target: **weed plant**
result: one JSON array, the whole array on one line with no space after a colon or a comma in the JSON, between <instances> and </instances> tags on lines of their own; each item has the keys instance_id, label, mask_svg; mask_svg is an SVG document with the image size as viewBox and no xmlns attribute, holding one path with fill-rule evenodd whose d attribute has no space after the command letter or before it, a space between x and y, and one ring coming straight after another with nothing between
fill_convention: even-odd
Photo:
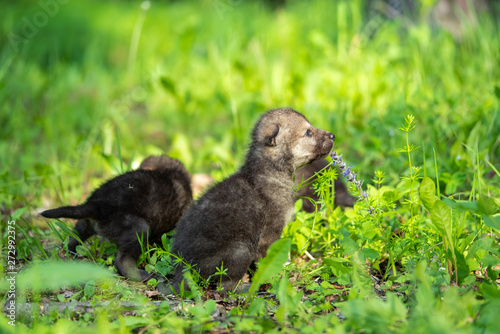
<instances>
[{"instance_id":1,"label":"weed plant","mask_svg":"<svg viewBox=\"0 0 500 334\"><path fill-rule=\"evenodd\" d=\"M69 333L247 332L328 333L356 332L363 333L498 333L500 230L500 39L498 21L472 11L459 39L427 19L434 1L419 2L421 16L412 22L402 16L389 18L382 12L366 13L364 1L287 1L286 7L274 10L262 2L214 1L191 2L73 1L58 5L57 11L35 29L25 28L43 9L39 3L24 0L2 3L0 34L4 45L0 50L0 194L2 274L1 299L6 309L16 301L16 327L11 326L8 310L0 316L0 332ZM38 211L59 205L79 203L104 180L134 168L147 155L165 153L181 160L191 172L207 172L219 181L240 166L249 139L248 132L263 110L287 105L303 112L314 125L336 134L335 153L331 158L336 167L321 174L315 184L323 209L314 213L302 212L298 201L294 219L258 265L247 292L223 298L196 275L196 267L188 272L190 293L183 291L175 298L160 296L164 283L155 279L148 284L128 282L111 274L117 246L94 237L77 248L77 254L67 253L68 237L74 235L69 221L41 220ZM171 235L164 235L161 245L144 245L138 265L163 277L172 274ZM361 198L351 208L334 207L333 179L339 177L351 186L351 193ZM9 279L16 277L14 299ZM221 265L217 275L224 275L225 267Z\"/></svg>"}]
</instances>

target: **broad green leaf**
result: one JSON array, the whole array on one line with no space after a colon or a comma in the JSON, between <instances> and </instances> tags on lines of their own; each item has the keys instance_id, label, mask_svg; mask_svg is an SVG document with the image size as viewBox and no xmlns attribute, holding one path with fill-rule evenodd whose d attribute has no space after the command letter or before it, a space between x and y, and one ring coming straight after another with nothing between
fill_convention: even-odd
<instances>
[{"instance_id":1,"label":"broad green leaf","mask_svg":"<svg viewBox=\"0 0 500 334\"><path fill-rule=\"evenodd\" d=\"M95 291L95 288L96 284L95 280L89 280L85 285L84 289L84 293L85 297L90 298L94 295Z\"/></svg>"},{"instance_id":2,"label":"broad green leaf","mask_svg":"<svg viewBox=\"0 0 500 334\"><path fill-rule=\"evenodd\" d=\"M145 317L123 316L109 324L109 329L118 329L124 326L127 328L133 329L147 326L148 325L152 322L152 319Z\"/></svg>"},{"instance_id":3,"label":"broad green leaf","mask_svg":"<svg viewBox=\"0 0 500 334\"><path fill-rule=\"evenodd\" d=\"M494 214L498 212L499 208L493 198L481 197L478 201L478 210L480 214L489 216Z\"/></svg>"},{"instance_id":4,"label":"broad green leaf","mask_svg":"<svg viewBox=\"0 0 500 334\"><path fill-rule=\"evenodd\" d=\"M487 268L487 272L488 276L492 282L495 282L497 279L499 272L498 270L493 270L495 269L491 266L488 266Z\"/></svg>"},{"instance_id":5,"label":"broad green leaf","mask_svg":"<svg viewBox=\"0 0 500 334\"><path fill-rule=\"evenodd\" d=\"M486 253L481 259L481 263L483 267L486 266L498 266L499 262L500 261L498 259L500 255L498 251L496 250L494 250L490 252L492 253Z\"/></svg>"},{"instance_id":6,"label":"broad green leaf","mask_svg":"<svg viewBox=\"0 0 500 334\"><path fill-rule=\"evenodd\" d=\"M352 267L346 265L351 263L352 262L348 260L343 258L338 258L332 257L330 258L325 258L323 259L324 263L332 269L336 269L338 272L343 274L352 272Z\"/></svg>"},{"instance_id":7,"label":"broad green leaf","mask_svg":"<svg viewBox=\"0 0 500 334\"><path fill-rule=\"evenodd\" d=\"M436 189L434 181L430 178L426 176L423 179L420 186L420 198L427 210L431 211L435 202L437 198L438 197L434 194L436 193Z\"/></svg>"},{"instance_id":8,"label":"broad green leaf","mask_svg":"<svg viewBox=\"0 0 500 334\"><path fill-rule=\"evenodd\" d=\"M347 263L351 264L352 262L351 260L344 258L332 257L328 257L330 258L325 258L323 259L325 263L328 261L336 262L341 263Z\"/></svg>"},{"instance_id":9,"label":"broad green leaf","mask_svg":"<svg viewBox=\"0 0 500 334\"><path fill-rule=\"evenodd\" d=\"M258 290L259 286L274 275L281 271L285 262L287 261L289 252L291 247L291 240L287 238L285 239L281 239L273 243L268 250L266 257L260 260L257 270L253 278L252 284L249 290L249 295L251 296Z\"/></svg>"},{"instance_id":10,"label":"broad green leaf","mask_svg":"<svg viewBox=\"0 0 500 334\"><path fill-rule=\"evenodd\" d=\"M431 227L431 228L434 232L439 234L442 235L442 231L435 225L431 219L427 219L424 221L428 224L427 225Z\"/></svg>"},{"instance_id":11,"label":"broad green leaf","mask_svg":"<svg viewBox=\"0 0 500 334\"><path fill-rule=\"evenodd\" d=\"M248 307L247 310L247 314L250 315L256 316L264 314L267 312L267 308L266 303L263 299L259 298L255 298Z\"/></svg>"},{"instance_id":12,"label":"broad green leaf","mask_svg":"<svg viewBox=\"0 0 500 334\"><path fill-rule=\"evenodd\" d=\"M469 210L477 212L479 211L478 204L477 202L473 201L457 201L447 198L443 198L443 202L451 208L456 209L465 210Z\"/></svg>"},{"instance_id":13,"label":"broad green leaf","mask_svg":"<svg viewBox=\"0 0 500 334\"><path fill-rule=\"evenodd\" d=\"M481 197L477 202L473 201L456 201L448 198L444 198L443 202L451 208L469 211L473 211L482 215L493 215L499 211L499 207L497 203L497 198L491 198Z\"/></svg>"},{"instance_id":14,"label":"broad green leaf","mask_svg":"<svg viewBox=\"0 0 500 334\"><path fill-rule=\"evenodd\" d=\"M167 235L165 234L163 234L161 238L161 243L163 248L166 249L170 249L169 245L169 241L167 239Z\"/></svg>"},{"instance_id":15,"label":"broad green leaf","mask_svg":"<svg viewBox=\"0 0 500 334\"><path fill-rule=\"evenodd\" d=\"M453 251L453 247L452 247L447 251L449 252L451 257L449 258L452 260L456 260L456 265L458 266L454 269L457 271L458 280L458 284L463 284L463 280L467 277L469 276L470 270L470 269L467 263L463 254L459 252L451 253Z\"/></svg>"},{"instance_id":16,"label":"broad green leaf","mask_svg":"<svg viewBox=\"0 0 500 334\"><path fill-rule=\"evenodd\" d=\"M345 237L342 243L344 249L344 253L347 255L353 255L359 248L357 244L349 237Z\"/></svg>"},{"instance_id":17,"label":"broad green leaf","mask_svg":"<svg viewBox=\"0 0 500 334\"><path fill-rule=\"evenodd\" d=\"M442 201L438 199L434 204L431 213L431 219L437 228L441 231L443 238L447 240L453 258L456 266L457 262L456 254L454 248L453 236L452 213L452 209L449 207Z\"/></svg>"},{"instance_id":18,"label":"broad green leaf","mask_svg":"<svg viewBox=\"0 0 500 334\"><path fill-rule=\"evenodd\" d=\"M442 236L451 235L451 221L452 219L451 210L445 203L440 200L436 200L432 207L431 214L431 218L432 222Z\"/></svg>"},{"instance_id":19,"label":"broad green leaf","mask_svg":"<svg viewBox=\"0 0 500 334\"><path fill-rule=\"evenodd\" d=\"M495 240L494 240L489 237L485 237L477 239L470 247L469 246L467 257L469 259L475 257L477 252L481 250L486 251L490 251L494 250L494 248ZM478 260L482 260L480 259L478 258Z\"/></svg>"},{"instance_id":20,"label":"broad green leaf","mask_svg":"<svg viewBox=\"0 0 500 334\"><path fill-rule=\"evenodd\" d=\"M372 259L378 259L380 256L380 254L375 250L371 248L364 248L363 247L362 252L367 258Z\"/></svg>"},{"instance_id":21,"label":"broad green leaf","mask_svg":"<svg viewBox=\"0 0 500 334\"><path fill-rule=\"evenodd\" d=\"M66 261L68 262L54 261L45 261L34 264L30 267L16 276L16 284L20 292L30 289L35 292L57 290L65 286L74 286L86 283L92 280L96 281L113 277L111 272L95 264L80 261L76 262ZM6 279L0 284L0 290L7 288Z\"/></svg>"},{"instance_id":22,"label":"broad green leaf","mask_svg":"<svg viewBox=\"0 0 500 334\"><path fill-rule=\"evenodd\" d=\"M204 321L206 321L210 319L210 315L216 310L217 305L215 301L211 299L209 299L203 304L201 304L201 303L190 308L189 311L193 316L199 320Z\"/></svg>"},{"instance_id":23,"label":"broad green leaf","mask_svg":"<svg viewBox=\"0 0 500 334\"><path fill-rule=\"evenodd\" d=\"M488 216L483 216L483 218L484 224L491 228L493 228L500 231L500 216L494 216L496 217Z\"/></svg>"},{"instance_id":24,"label":"broad green leaf","mask_svg":"<svg viewBox=\"0 0 500 334\"><path fill-rule=\"evenodd\" d=\"M384 192L383 193L382 198L385 202L389 204L394 202L400 198L399 193L397 190L388 190Z\"/></svg>"},{"instance_id":25,"label":"broad green leaf","mask_svg":"<svg viewBox=\"0 0 500 334\"><path fill-rule=\"evenodd\" d=\"M487 300L497 300L497 302L500 298L500 290L496 284L492 284L484 282L479 285L479 289L482 293L484 298Z\"/></svg>"}]
</instances>

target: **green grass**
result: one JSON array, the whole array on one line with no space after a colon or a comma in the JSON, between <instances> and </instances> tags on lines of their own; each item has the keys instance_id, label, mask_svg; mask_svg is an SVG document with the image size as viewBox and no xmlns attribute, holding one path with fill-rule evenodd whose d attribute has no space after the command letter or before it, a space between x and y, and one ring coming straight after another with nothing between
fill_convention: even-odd
<instances>
[{"instance_id":1,"label":"green grass","mask_svg":"<svg viewBox=\"0 0 500 334\"><path fill-rule=\"evenodd\" d=\"M494 332L500 301L498 282L500 181L500 26L487 16L478 16L478 25L467 28L459 42L423 16L413 24L399 19L383 22L371 39L364 32L373 15L365 14L362 1L290 1L286 8L274 11L260 3L234 2L228 6L216 7L223 2L152 2L150 10L142 11L140 1L69 1L15 51L11 33L22 36L25 23L42 10L38 3L27 0L2 4L0 31L3 46L0 50L0 196L3 273L8 269L9 221L15 221L17 261L27 282L35 270L24 268L49 260L58 261L58 248L69 234L60 222L50 226L36 215L39 209L80 202L102 181L138 164L147 155L165 153L181 160L191 172L207 172L218 180L232 173L242 162L253 124L262 112L280 106L290 106L304 113L315 126L336 134L335 149L362 179L375 215L369 215L366 202L358 202L352 210L333 209L327 197L323 212L309 214L299 211L282 236L291 239L291 262L267 282L268 295L255 295L242 304L233 304L225 321L211 317L217 303L210 301L182 304L179 309L149 304L143 292L154 287L127 283L118 279L91 279L70 288L59 281L60 289L33 287L28 291L18 291L17 301L89 301L95 308L94 313L52 312L40 316L35 312L19 315L16 329L38 333L75 330L130 333L134 328L169 331L235 330L264 332L281 328L289 332ZM117 248L95 239L79 250L86 260L110 270ZM171 269L168 239L155 252L144 255L146 268L165 274ZM143 310L128 316L119 302L135 302ZM278 263L268 259L266 267L259 278L275 271ZM414 115L414 129L404 132L407 115ZM11 331L7 318L0 315L0 330ZM328 186L329 178L318 183L319 190ZM64 272L66 263L59 260L59 271ZM423 14L431 8L428 3L420 8ZM278 254L288 251L283 242ZM114 307L101 306L110 301Z\"/></svg>"}]
</instances>

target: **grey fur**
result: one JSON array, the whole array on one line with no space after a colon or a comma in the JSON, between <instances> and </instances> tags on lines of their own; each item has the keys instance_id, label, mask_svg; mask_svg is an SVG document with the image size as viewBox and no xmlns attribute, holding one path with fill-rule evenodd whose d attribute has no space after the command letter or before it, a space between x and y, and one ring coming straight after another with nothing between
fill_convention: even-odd
<instances>
[{"instance_id":1,"label":"grey fur","mask_svg":"<svg viewBox=\"0 0 500 334\"><path fill-rule=\"evenodd\" d=\"M284 226L292 217L295 199L293 189L293 175L296 169L314 161L326 157L333 147L334 135L326 131L317 129L311 125L303 115L289 108L271 110L262 116L253 130L252 141L243 166L234 174L211 188L195 203L190 207L177 226L172 252L195 266L203 278L208 278L216 272L216 268L222 265L227 271L227 276L222 278L221 286L226 290L233 290L252 263L265 256L270 245L280 237ZM172 287L177 290L183 279L183 267L178 265ZM308 130L311 136L305 135Z\"/></svg>"}]
</instances>

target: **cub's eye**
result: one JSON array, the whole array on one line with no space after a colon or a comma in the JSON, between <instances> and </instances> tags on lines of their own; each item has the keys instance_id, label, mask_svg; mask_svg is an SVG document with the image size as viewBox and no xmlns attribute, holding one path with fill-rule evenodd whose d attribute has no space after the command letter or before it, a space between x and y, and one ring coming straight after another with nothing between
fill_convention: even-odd
<instances>
[{"instance_id":1,"label":"cub's eye","mask_svg":"<svg viewBox=\"0 0 500 334\"><path fill-rule=\"evenodd\" d=\"M313 133L312 131L308 129L305 134L305 136L310 137L312 137Z\"/></svg>"}]
</instances>

